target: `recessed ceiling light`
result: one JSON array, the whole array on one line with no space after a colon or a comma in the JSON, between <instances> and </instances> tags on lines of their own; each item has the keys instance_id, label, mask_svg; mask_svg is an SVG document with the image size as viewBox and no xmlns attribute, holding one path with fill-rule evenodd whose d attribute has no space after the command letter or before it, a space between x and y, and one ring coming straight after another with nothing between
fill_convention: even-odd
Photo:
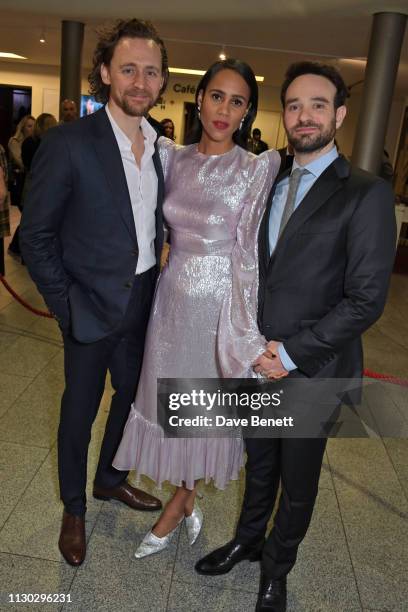
<instances>
[{"instance_id":1,"label":"recessed ceiling light","mask_svg":"<svg viewBox=\"0 0 408 612\"><path fill-rule=\"evenodd\" d=\"M361 57L356 57L354 58L339 58L339 61L342 62L351 64L362 65L367 63L367 58Z\"/></svg>"},{"instance_id":2,"label":"recessed ceiling light","mask_svg":"<svg viewBox=\"0 0 408 612\"><path fill-rule=\"evenodd\" d=\"M227 56L226 55L225 46L223 45L220 53L219 54L219 59L223 61L225 61Z\"/></svg>"},{"instance_id":3,"label":"recessed ceiling light","mask_svg":"<svg viewBox=\"0 0 408 612\"><path fill-rule=\"evenodd\" d=\"M6 52L0 52L0 58L19 59L26 59L28 58L14 53Z\"/></svg>"},{"instance_id":4,"label":"recessed ceiling light","mask_svg":"<svg viewBox=\"0 0 408 612\"><path fill-rule=\"evenodd\" d=\"M183 74L200 76L204 75L206 71L201 70L189 69L181 68L169 67L169 72L172 73ZM255 79L259 82L263 82L264 81L264 77L262 76L257 75Z\"/></svg>"}]
</instances>

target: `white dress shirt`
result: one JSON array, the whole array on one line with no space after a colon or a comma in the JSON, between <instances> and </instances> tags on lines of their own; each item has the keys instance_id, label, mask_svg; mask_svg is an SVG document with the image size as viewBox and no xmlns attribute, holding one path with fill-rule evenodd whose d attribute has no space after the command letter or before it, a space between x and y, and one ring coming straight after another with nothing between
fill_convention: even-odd
<instances>
[{"instance_id":1,"label":"white dress shirt","mask_svg":"<svg viewBox=\"0 0 408 612\"><path fill-rule=\"evenodd\" d=\"M131 148L133 143L117 124L111 114L107 103L105 109L118 144L124 168L134 219L139 252L136 270L136 274L141 274L156 264L155 247L154 243L156 235L155 213L157 202L158 181L152 157L154 153L154 145L157 135L154 129L143 116L140 126L144 137L144 151L139 168Z\"/></svg>"}]
</instances>

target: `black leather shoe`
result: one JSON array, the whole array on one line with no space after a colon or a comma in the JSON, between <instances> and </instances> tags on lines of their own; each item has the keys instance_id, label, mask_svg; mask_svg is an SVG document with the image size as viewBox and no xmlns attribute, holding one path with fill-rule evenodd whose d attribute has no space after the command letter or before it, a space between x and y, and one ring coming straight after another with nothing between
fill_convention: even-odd
<instances>
[{"instance_id":1,"label":"black leather shoe","mask_svg":"<svg viewBox=\"0 0 408 612\"><path fill-rule=\"evenodd\" d=\"M286 577L279 579L269 578L263 574L261 574L261 580L259 593L257 602L255 612L286 612L287 598L287 588Z\"/></svg>"},{"instance_id":2,"label":"black leather shoe","mask_svg":"<svg viewBox=\"0 0 408 612\"><path fill-rule=\"evenodd\" d=\"M215 550L198 561L195 566L195 570L200 574L207 575L218 575L227 573L238 563L244 560L257 561L261 559L262 550L264 541L257 545L251 547L237 542L233 539L222 547Z\"/></svg>"}]
</instances>

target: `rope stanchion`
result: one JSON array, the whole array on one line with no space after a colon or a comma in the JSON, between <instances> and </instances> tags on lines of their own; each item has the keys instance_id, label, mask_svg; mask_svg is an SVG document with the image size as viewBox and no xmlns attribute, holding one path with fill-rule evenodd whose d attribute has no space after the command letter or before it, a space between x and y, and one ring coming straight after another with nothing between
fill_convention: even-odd
<instances>
[{"instance_id":1,"label":"rope stanchion","mask_svg":"<svg viewBox=\"0 0 408 612\"><path fill-rule=\"evenodd\" d=\"M366 377L384 381L385 382L390 382L390 383L405 387L408 387L408 380L398 377L391 375L376 372L369 369L364 369L364 376Z\"/></svg>"},{"instance_id":2,"label":"rope stanchion","mask_svg":"<svg viewBox=\"0 0 408 612\"><path fill-rule=\"evenodd\" d=\"M5 279L3 275L0 275L0 281L4 286L9 293L15 298L18 303L31 312L37 316L41 316L47 318L54 318L52 314L48 312L42 311L31 306L18 295L11 287Z\"/></svg>"}]
</instances>

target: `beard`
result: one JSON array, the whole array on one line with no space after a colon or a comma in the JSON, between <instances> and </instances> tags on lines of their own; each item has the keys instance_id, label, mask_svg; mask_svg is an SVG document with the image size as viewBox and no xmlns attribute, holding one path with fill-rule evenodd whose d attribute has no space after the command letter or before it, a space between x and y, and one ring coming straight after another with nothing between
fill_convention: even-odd
<instances>
[{"instance_id":1,"label":"beard","mask_svg":"<svg viewBox=\"0 0 408 612\"><path fill-rule=\"evenodd\" d=\"M114 97L116 103L126 115L134 117L144 117L155 104L156 102L149 90L133 89L126 90L121 98ZM136 102L129 96L134 96L137 95L142 95L148 97L147 101L142 103L140 102Z\"/></svg>"},{"instance_id":2,"label":"beard","mask_svg":"<svg viewBox=\"0 0 408 612\"><path fill-rule=\"evenodd\" d=\"M324 129L321 124L317 124L310 122L300 122L293 128L287 132L287 138L289 143L297 153L311 153L322 149L334 139L336 131L336 121L335 116L328 127ZM319 132L313 135L297 135L295 130L301 127L313 127L318 128Z\"/></svg>"}]
</instances>

